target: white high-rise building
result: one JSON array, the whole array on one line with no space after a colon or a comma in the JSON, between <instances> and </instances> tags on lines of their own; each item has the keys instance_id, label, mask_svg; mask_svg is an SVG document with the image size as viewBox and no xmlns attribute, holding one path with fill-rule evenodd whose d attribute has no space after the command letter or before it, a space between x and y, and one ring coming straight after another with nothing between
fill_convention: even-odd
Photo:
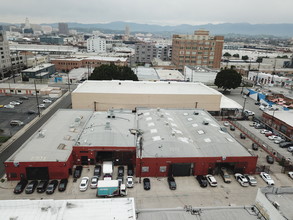
<instances>
[{"instance_id":1,"label":"white high-rise building","mask_svg":"<svg viewBox=\"0 0 293 220\"><path fill-rule=\"evenodd\" d=\"M11 68L11 62L9 46L8 40L7 40L5 32L2 27L1 25L0 27L0 78L1 80L4 76L4 74L8 72Z\"/></svg>"},{"instance_id":2,"label":"white high-rise building","mask_svg":"<svg viewBox=\"0 0 293 220\"><path fill-rule=\"evenodd\" d=\"M101 53L106 52L106 39L98 37L99 36L94 36L88 39L87 40L87 52L94 52Z\"/></svg>"}]
</instances>

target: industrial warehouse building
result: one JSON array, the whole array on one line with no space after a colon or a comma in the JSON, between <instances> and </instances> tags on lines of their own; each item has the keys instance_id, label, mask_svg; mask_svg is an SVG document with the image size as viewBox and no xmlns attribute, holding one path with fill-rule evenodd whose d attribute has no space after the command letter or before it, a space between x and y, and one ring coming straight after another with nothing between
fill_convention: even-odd
<instances>
[{"instance_id":1,"label":"industrial warehouse building","mask_svg":"<svg viewBox=\"0 0 293 220\"><path fill-rule=\"evenodd\" d=\"M72 93L72 109L82 109L98 111L106 111L109 109L117 109L121 108L134 110L139 107L156 108L158 107L163 108L201 108L206 110L214 115L220 115L221 109L230 110L242 109L242 106L224 96L219 92L201 83L173 82L149 82L141 81L137 82L133 81L94 81L90 80L82 83Z\"/></svg>"},{"instance_id":2,"label":"industrial warehouse building","mask_svg":"<svg viewBox=\"0 0 293 220\"><path fill-rule=\"evenodd\" d=\"M166 176L170 175L181 176L197 175L218 172L219 168L225 166L235 172L254 173L258 157L252 155L244 148L205 110L193 109L188 110L182 109L144 109L134 112L122 109L105 112L96 112L85 110L58 110L47 123L37 132L17 151L4 163L8 180L18 180L22 178L31 179L57 179L68 178L75 165L84 165L100 163L104 161L113 161L113 165L134 165L137 177L146 176Z\"/></svg>"}]
</instances>

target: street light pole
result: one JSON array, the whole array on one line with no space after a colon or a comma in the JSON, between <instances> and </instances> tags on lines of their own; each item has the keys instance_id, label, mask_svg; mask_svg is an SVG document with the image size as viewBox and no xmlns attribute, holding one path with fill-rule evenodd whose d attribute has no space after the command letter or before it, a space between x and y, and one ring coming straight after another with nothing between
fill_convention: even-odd
<instances>
[{"instance_id":1,"label":"street light pole","mask_svg":"<svg viewBox=\"0 0 293 220\"><path fill-rule=\"evenodd\" d=\"M37 104L38 114L40 118L40 109L38 97L37 92L36 84L36 80L34 80L35 91Z\"/></svg>"},{"instance_id":2,"label":"street light pole","mask_svg":"<svg viewBox=\"0 0 293 220\"><path fill-rule=\"evenodd\" d=\"M246 101L247 96L245 94L244 99L244 100L242 112L242 117L244 114L244 113Z\"/></svg>"}]
</instances>

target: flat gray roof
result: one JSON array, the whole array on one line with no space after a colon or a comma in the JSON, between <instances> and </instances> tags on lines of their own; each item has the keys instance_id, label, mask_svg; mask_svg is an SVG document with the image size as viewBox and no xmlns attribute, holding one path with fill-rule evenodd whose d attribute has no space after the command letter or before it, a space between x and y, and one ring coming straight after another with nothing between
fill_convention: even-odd
<instances>
[{"instance_id":1,"label":"flat gray roof","mask_svg":"<svg viewBox=\"0 0 293 220\"><path fill-rule=\"evenodd\" d=\"M220 96L222 94L216 90L209 87L201 83L174 82L164 82L162 81L158 82L136 81L119 81L115 80L111 81L100 81L88 80L79 85L72 93L96 93L113 94L117 93L122 94L173 94L204 95L202 94L209 95L216 95Z\"/></svg>"},{"instance_id":2,"label":"flat gray roof","mask_svg":"<svg viewBox=\"0 0 293 220\"><path fill-rule=\"evenodd\" d=\"M123 219L136 219L134 199L132 198L114 198L112 199L86 199L64 200L0 200L1 214L1 219L19 219L23 220L40 219L60 220L85 219L100 219L104 220Z\"/></svg>"},{"instance_id":3,"label":"flat gray roof","mask_svg":"<svg viewBox=\"0 0 293 220\"><path fill-rule=\"evenodd\" d=\"M138 128L143 132L142 136L143 140L143 149L142 156L147 157L218 157L251 156L248 151L227 132L220 131L221 126L211 115L204 110L194 109L187 110L165 109L138 109L137 113L138 121ZM208 125L204 125L203 121L208 122ZM195 111L198 115L194 115Z\"/></svg>"},{"instance_id":4,"label":"flat gray roof","mask_svg":"<svg viewBox=\"0 0 293 220\"><path fill-rule=\"evenodd\" d=\"M204 208L196 208L197 212L196 214L192 214L184 210L147 210L146 211L142 210L138 213L138 220L160 219L169 220L211 220L236 220L234 219L241 220L255 220L259 219L255 213L251 211L251 207L218 207Z\"/></svg>"},{"instance_id":5,"label":"flat gray roof","mask_svg":"<svg viewBox=\"0 0 293 220\"><path fill-rule=\"evenodd\" d=\"M284 122L289 125L293 127L293 110L285 111L281 111L281 110L279 111L265 111L266 114L267 112L267 114L272 116L279 120Z\"/></svg>"},{"instance_id":6,"label":"flat gray roof","mask_svg":"<svg viewBox=\"0 0 293 220\"><path fill-rule=\"evenodd\" d=\"M112 113L108 112L94 112L88 121L76 143L76 146L106 146L113 147L111 146L122 147L136 147L136 140L135 135L131 134L129 130L136 128L135 114L130 111L122 110L117 110ZM109 117L110 115L116 118Z\"/></svg>"},{"instance_id":7,"label":"flat gray roof","mask_svg":"<svg viewBox=\"0 0 293 220\"><path fill-rule=\"evenodd\" d=\"M41 64L39 65L28 69L22 70L23 73L32 72L37 72L44 69L49 68L47 67L56 66L53 64L48 63L46 64Z\"/></svg>"},{"instance_id":8,"label":"flat gray roof","mask_svg":"<svg viewBox=\"0 0 293 220\"><path fill-rule=\"evenodd\" d=\"M75 143L78 136L85 124L88 119L92 114L92 111L78 110L60 109L34 134L6 161L9 162L24 162L31 161L29 162L54 161L66 161L72 152L72 148Z\"/></svg>"}]
</instances>

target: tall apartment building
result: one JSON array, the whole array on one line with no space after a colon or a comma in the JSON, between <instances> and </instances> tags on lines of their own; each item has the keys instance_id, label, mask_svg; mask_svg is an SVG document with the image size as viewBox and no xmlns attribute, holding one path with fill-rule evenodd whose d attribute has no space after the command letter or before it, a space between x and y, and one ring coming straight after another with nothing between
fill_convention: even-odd
<instances>
[{"instance_id":1,"label":"tall apartment building","mask_svg":"<svg viewBox=\"0 0 293 220\"><path fill-rule=\"evenodd\" d=\"M69 33L68 24L66 23L60 23L58 24L59 34L68 35Z\"/></svg>"},{"instance_id":2,"label":"tall apartment building","mask_svg":"<svg viewBox=\"0 0 293 220\"><path fill-rule=\"evenodd\" d=\"M185 65L200 66L211 68L220 68L221 59L224 40L224 36L210 36L208 31L202 30L194 31L194 35L173 35L172 42L172 63L182 70Z\"/></svg>"},{"instance_id":3,"label":"tall apartment building","mask_svg":"<svg viewBox=\"0 0 293 220\"><path fill-rule=\"evenodd\" d=\"M8 40L7 40L5 32L2 26L0 26L0 78L1 80L4 76L4 74L8 72L11 68L11 62L9 46Z\"/></svg>"},{"instance_id":4,"label":"tall apartment building","mask_svg":"<svg viewBox=\"0 0 293 220\"><path fill-rule=\"evenodd\" d=\"M97 36L94 36L88 39L87 40L87 52L93 52L102 53L106 52L106 39L101 38Z\"/></svg>"},{"instance_id":5,"label":"tall apartment building","mask_svg":"<svg viewBox=\"0 0 293 220\"><path fill-rule=\"evenodd\" d=\"M172 50L172 46L170 45L165 44L145 43L138 43L136 44L135 45L135 62L138 63L151 63L154 58L159 58L164 61L166 61L171 60Z\"/></svg>"}]
</instances>

